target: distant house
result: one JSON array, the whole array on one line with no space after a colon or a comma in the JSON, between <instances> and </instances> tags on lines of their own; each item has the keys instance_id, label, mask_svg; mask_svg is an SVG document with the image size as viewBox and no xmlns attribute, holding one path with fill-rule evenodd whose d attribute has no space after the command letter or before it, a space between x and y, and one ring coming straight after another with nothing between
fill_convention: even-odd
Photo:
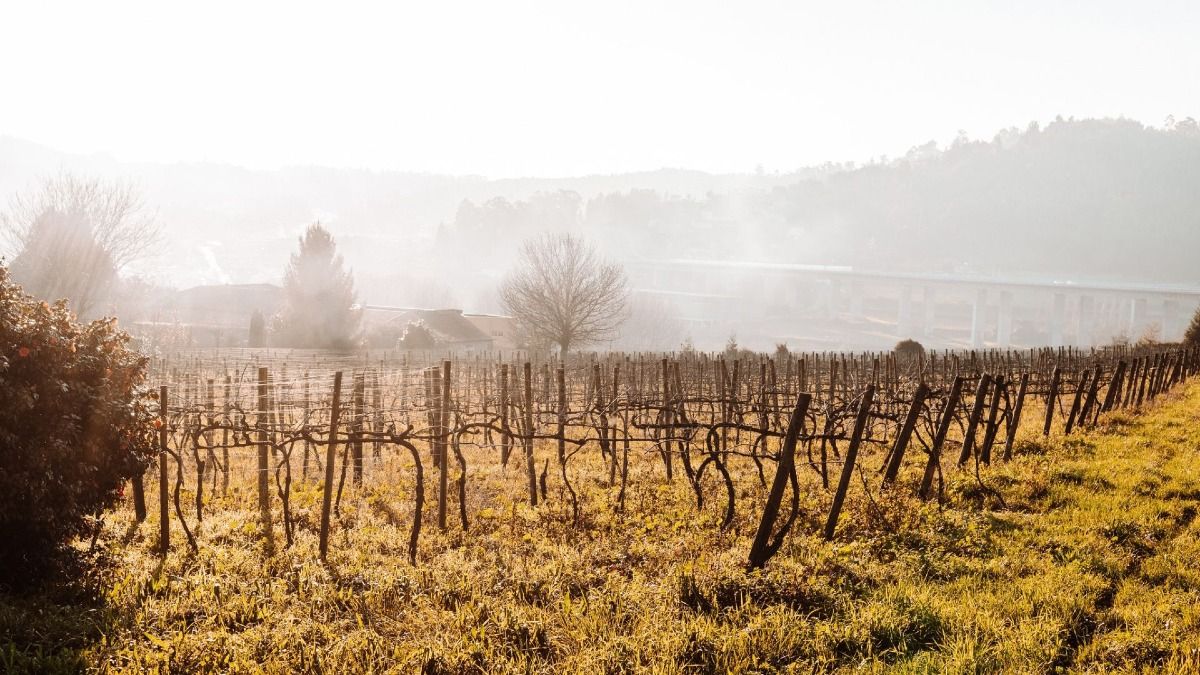
<instances>
[{"instance_id":1,"label":"distant house","mask_svg":"<svg viewBox=\"0 0 1200 675\"><path fill-rule=\"evenodd\" d=\"M191 324L237 327L244 329L248 326L250 317L256 310L269 317L277 313L283 306L283 292L281 287L273 284L227 284L199 286L179 291L174 297L174 308L180 321Z\"/></svg>"},{"instance_id":2,"label":"distant house","mask_svg":"<svg viewBox=\"0 0 1200 675\"><path fill-rule=\"evenodd\" d=\"M469 319L460 309L428 309L364 305L363 310L364 325L368 334L376 336L377 346L402 347L399 341L407 329L420 327L427 331L433 342L432 347L422 344L420 348L430 348L442 351L463 352L490 351L496 348L495 339ZM380 339L392 344L377 344Z\"/></svg>"},{"instance_id":3,"label":"distant house","mask_svg":"<svg viewBox=\"0 0 1200 675\"><path fill-rule=\"evenodd\" d=\"M283 288L270 284L226 284L193 287L165 295L143 311L144 319L131 323L131 331L147 346L169 344L180 347L246 347L251 316L258 310L265 318L276 314L283 305Z\"/></svg>"},{"instance_id":4,"label":"distant house","mask_svg":"<svg viewBox=\"0 0 1200 675\"><path fill-rule=\"evenodd\" d=\"M493 341L493 348L500 351L515 351L523 348L518 339L516 321L510 316L486 314L464 314L463 316L481 331L491 337Z\"/></svg>"}]
</instances>

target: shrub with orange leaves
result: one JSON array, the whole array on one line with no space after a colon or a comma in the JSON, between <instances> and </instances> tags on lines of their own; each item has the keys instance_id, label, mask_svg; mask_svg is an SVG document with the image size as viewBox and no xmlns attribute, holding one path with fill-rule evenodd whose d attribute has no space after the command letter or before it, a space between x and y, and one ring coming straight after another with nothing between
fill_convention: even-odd
<instances>
[{"instance_id":1,"label":"shrub with orange leaves","mask_svg":"<svg viewBox=\"0 0 1200 675\"><path fill-rule=\"evenodd\" d=\"M51 569L74 538L87 534L89 518L116 504L124 482L146 470L154 455L152 417L143 388L147 359L127 347L130 337L116 328L115 320L100 320L85 324L78 323L65 302L47 303L31 299L9 280L7 269L0 265L0 585L24 584Z\"/></svg>"}]
</instances>

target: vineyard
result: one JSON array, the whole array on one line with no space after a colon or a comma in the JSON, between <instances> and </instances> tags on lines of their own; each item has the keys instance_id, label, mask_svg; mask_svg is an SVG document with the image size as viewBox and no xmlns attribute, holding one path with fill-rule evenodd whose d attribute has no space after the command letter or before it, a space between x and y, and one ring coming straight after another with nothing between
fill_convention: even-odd
<instances>
[{"instance_id":1,"label":"vineyard","mask_svg":"<svg viewBox=\"0 0 1200 675\"><path fill-rule=\"evenodd\" d=\"M156 404L159 460L125 495L125 508L99 523L90 547L108 550L119 562L104 585L105 610L30 620L31 613L0 611L0 626L71 626L75 636L46 655L5 654L0 661L8 670L88 667L107 672L631 672L826 672L870 668L917 672L1191 669L1200 664L1199 580L1186 562L1200 552L1192 522L1200 502L1200 477L1193 471L1200 392L1190 381L1200 368L1200 351L1162 346L1072 350L848 354L578 354L565 361L473 356L445 360L413 353L338 357L316 352L221 351L189 353L152 361L149 392Z\"/></svg>"},{"instance_id":2,"label":"vineyard","mask_svg":"<svg viewBox=\"0 0 1200 675\"><path fill-rule=\"evenodd\" d=\"M715 509L722 532L734 528L738 509L761 514L747 565L760 568L777 551L799 516L801 500L825 494L824 539L834 540L842 507L855 482L868 494L887 488L942 500L945 470L971 471L982 496L1003 505L1003 495L984 481L980 468L1011 459L1023 416L1036 414L1044 436L1093 426L1104 412L1145 405L1200 369L1196 350L1112 348L1084 353L1071 350L926 354L813 354L776 357L620 355L576 357L564 363L473 359L434 362L387 359L355 364L264 355L264 359L194 358L156 363L161 455L158 476L160 552L170 550L173 518L192 550L201 546L193 530L204 517L206 492L226 494L231 480L253 475L264 532L272 538L277 525L289 547L303 529L316 529L320 558L328 555L333 517L339 516L346 490L360 493L376 481L407 481L413 499L386 507L410 521L406 558L419 565L421 532L428 518L439 530L455 527L469 533L472 520L518 499L563 511L571 526L585 517L577 486L584 481L605 487L605 500L587 507L623 514L629 496L631 462L659 469L640 471L641 480L684 481L694 494L696 510ZM292 486L311 480L321 484L320 515L295 512ZM748 475L770 491L765 503L738 504L739 481ZM505 485L477 485L472 477L483 464L499 468ZM139 484L132 491L138 520L146 518L145 487Z\"/></svg>"}]
</instances>

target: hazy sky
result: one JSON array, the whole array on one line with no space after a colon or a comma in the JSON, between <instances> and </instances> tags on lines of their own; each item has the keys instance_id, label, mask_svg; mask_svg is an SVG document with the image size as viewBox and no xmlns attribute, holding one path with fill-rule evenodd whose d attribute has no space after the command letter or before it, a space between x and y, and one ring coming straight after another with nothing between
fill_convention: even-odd
<instances>
[{"instance_id":1,"label":"hazy sky","mask_svg":"<svg viewBox=\"0 0 1200 675\"><path fill-rule=\"evenodd\" d=\"M786 170L822 162L895 156L926 140L950 141L959 130L988 139L999 128L1062 116L1129 116L1158 126L1167 115L1200 117L1200 2L744 2L386 2L64 2L0 0L0 132L74 152L109 152L125 160L208 160L263 168L302 164L510 176L609 173L671 166L716 171Z\"/></svg>"}]
</instances>

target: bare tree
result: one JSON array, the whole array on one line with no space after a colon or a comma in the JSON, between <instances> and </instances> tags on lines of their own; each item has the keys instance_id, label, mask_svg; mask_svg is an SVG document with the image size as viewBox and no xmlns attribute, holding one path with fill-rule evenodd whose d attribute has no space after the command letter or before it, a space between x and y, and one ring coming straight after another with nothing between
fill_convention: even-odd
<instances>
[{"instance_id":1,"label":"bare tree","mask_svg":"<svg viewBox=\"0 0 1200 675\"><path fill-rule=\"evenodd\" d=\"M146 253L158 241L159 231L154 215L147 212L141 195L132 183L81 177L63 172L45 180L38 189L14 196L7 212L0 215L0 237L12 259L12 276L29 294L49 300L67 297L78 315L85 316L102 300L125 267Z\"/></svg>"},{"instance_id":2,"label":"bare tree","mask_svg":"<svg viewBox=\"0 0 1200 675\"><path fill-rule=\"evenodd\" d=\"M45 179L39 189L14 196L6 213L0 216L0 234L15 257L36 234L36 223L50 213L56 213L79 219L89 227L96 244L112 261L118 272L148 252L158 241L160 233L155 214L148 211L140 192L132 182L119 180L106 181L93 177L81 177L65 171Z\"/></svg>"},{"instance_id":3,"label":"bare tree","mask_svg":"<svg viewBox=\"0 0 1200 675\"><path fill-rule=\"evenodd\" d=\"M572 348L613 338L625 316L628 293L626 277L622 268L601 258L592 247L581 239L568 234L545 234L523 243L516 267L503 282L500 292L502 304L535 339L558 345L564 355Z\"/></svg>"}]
</instances>

